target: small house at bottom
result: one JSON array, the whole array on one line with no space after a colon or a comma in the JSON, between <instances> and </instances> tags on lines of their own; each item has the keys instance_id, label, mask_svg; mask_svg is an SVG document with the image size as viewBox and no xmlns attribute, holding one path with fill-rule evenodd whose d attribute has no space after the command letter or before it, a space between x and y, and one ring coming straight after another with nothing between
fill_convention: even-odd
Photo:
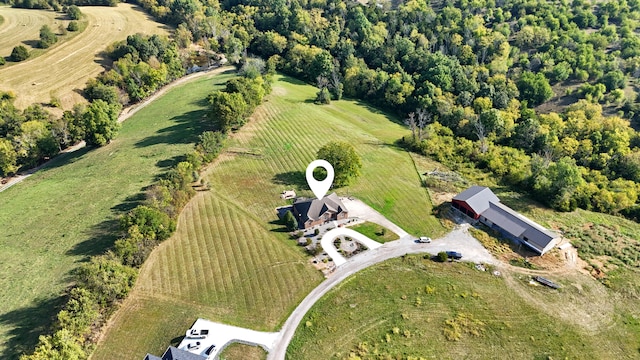
<instances>
[{"instance_id":1,"label":"small house at bottom","mask_svg":"<svg viewBox=\"0 0 640 360\"><path fill-rule=\"evenodd\" d=\"M477 220L493 229L497 230L509 237L519 241L533 250L540 255L542 255L550 250L558 243L560 236L556 233L551 231L513 210L500 202L499 198L487 187L473 186L455 196L452 201L452 206L464 214L475 220Z\"/></svg>"},{"instance_id":2,"label":"small house at bottom","mask_svg":"<svg viewBox=\"0 0 640 360\"><path fill-rule=\"evenodd\" d=\"M294 201L293 206L293 215L297 220L300 228L307 229L314 226L322 224L329 221L348 219L348 211L336 193L333 193L321 199L315 199L299 198Z\"/></svg>"}]
</instances>

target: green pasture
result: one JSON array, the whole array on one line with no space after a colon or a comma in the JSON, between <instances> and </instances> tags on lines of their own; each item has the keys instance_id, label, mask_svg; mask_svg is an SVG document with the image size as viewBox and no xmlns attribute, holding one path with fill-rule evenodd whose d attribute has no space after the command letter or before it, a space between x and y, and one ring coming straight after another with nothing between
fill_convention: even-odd
<instances>
[{"instance_id":1,"label":"green pasture","mask_svg":"<svg viewBox=\"0 0 640 360\"><path fill-rule=\"evenodd\" d=\"M69 285L71 271L89 256L102 253L114 243L118 216L140 203L140 192L192 147L197 135L211 126L203 119L205 105L202 101L215 84L222 84L233 75L225 74L212 78L202 78L189 84L188 93L181 88L172 90L125 122L117 138L109 145L96 149L84 149L57 157L46 167L24 181L0 193L0 262L3 268L0 284L3 290L0 296L0 358L15 359L23 351L32 349L40 333L46 331L62 300L60 296Z\"/></svg>"}]
</instances>

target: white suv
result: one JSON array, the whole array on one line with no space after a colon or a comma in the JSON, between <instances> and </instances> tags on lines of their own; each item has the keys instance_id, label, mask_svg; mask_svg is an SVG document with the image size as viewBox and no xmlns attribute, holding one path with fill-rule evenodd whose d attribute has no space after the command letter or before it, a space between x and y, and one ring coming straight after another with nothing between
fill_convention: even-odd
<instances>
[{"instance_id":1,"label":"white suv","mask_svg":"<svg viewBox=\"0 0 640 360\"><path fill-rule=\"evenodd\" d=\"M420 237L418 240L419 243L431 243L431 238L427 237Z\"/></svg>"}]
</instances>

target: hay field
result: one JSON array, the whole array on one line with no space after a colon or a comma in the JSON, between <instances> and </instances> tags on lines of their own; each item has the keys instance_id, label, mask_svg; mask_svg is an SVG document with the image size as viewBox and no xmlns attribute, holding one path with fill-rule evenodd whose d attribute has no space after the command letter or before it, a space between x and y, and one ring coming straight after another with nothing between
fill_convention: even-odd
<instances>
[{"instance_id":1,"label":"hay field","mask_svg":"<svg viewBox=\"0 0 640 360\"><path fill-rule=\"evenodd\" d=\"M16 105L22 109L35 102L46 103L50 100L52 92L61 100L63 108L68 109L76 103L84 101L78 90L82 89L89 78L94 77L102 71L104 60L99 54L111 43L121 40L134 33L155 34L168 34L169 29L164 25L156 22L140 8L131 4L120 3L117 7L81 7L81 11L86 16L82 19L88 22L87 28L80 34L49 49L39 56L11 66L0 66L0 90L11 90L17 94ZM58 26L50 23L63 21L55 18L62 14L49 11L16 9L0 7L0 15L6 20L0 27L0 56L8 56L12 48L26 40L38 40L40 27L48 23L56 33Z\"/></svg>"}]
</instances>

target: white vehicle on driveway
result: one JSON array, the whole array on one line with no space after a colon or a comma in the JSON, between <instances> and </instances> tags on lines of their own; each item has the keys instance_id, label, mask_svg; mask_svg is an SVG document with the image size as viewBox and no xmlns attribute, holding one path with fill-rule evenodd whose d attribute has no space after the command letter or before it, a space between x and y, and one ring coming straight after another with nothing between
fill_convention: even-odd
<instances>
[{"instance_id":1,"label":"white vehicle on driveway","mask_svg":"<svg viewBox=\"0 0 640 360\"><path fill-rule=\"evenodd\" d=\"M417 241L417 242L422 243L431 243L431 238L427 237L420 237Z\"/></svg>"}]
</instances>

